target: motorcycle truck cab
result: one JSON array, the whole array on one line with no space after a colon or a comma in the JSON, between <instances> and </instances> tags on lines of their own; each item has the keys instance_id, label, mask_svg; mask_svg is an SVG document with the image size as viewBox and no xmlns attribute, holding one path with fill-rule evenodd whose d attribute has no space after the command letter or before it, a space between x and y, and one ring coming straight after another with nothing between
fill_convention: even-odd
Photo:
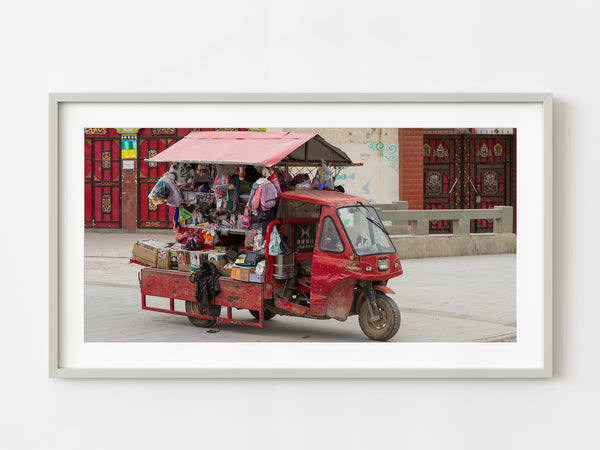
<instances>
[{"instance_id":1,"label":"motorcycle truck cab","mask_svg":"<svg viewBox=\"0 0 600 450\"><path fill-rule=\"evenodd\" d=\"M291 314L307 317L345 321L349 316L358 314L360 326L365 335L374 340L388 340L396 334L400 325L400 313L396 303L387 295L395 293L386 286L388 280L402 274L401 263L396 250L374 208L363 198L333 191L301 190L282 193L278 213L278 220L271 223L267 230L267 246L273 227L277 226L290 244L293 253L287 261L281 255L268 257L268 268L265 283L265 309L276 314Z\"/></svg>"}]
</instances>

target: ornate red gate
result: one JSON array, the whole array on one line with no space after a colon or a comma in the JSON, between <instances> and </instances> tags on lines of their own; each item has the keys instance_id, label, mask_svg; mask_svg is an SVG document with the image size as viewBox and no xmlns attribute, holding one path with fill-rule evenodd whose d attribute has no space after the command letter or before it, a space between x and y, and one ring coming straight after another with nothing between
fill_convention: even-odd
<instances>
[{"instance_id":1,"label":"ornate red gate","mask_svg":"<svg viewBox=\"0 0 600 450\"><path fill-rule=\"evenodd\" d=\"M513 135L483 135L475 134L441 135L425 134L424 139L424 209L481 209L492 208L497 205L514 205L514 200L511 185L513 153ZM430 221L430 233L452 233L452 221ZM471 223L471 232L493 232L493 220L478 220Z\"/></svg>"},{"instance_id":2,"label":"ornate red gate","mask_svg":"<svg viewBox=\"0 0 600 450\"><path fill-rule=\"evenodd\" d=\"M121 228L121 170L120 137L115 129L105 128L86 128L85 134L85 227L108 227Z\"/></svg>"},{"instance_id":3,"label":"ornate red gate","mask_svg":"<svg viewBox=\"0 0 600 450\"><path fill-rule=\"evenodd\" d=\"M144 160L147 158L151 158L164 150L174 143L181 139L189 133L190 129L162 128L144 128L139 130L138 137L138 215L138 228L167 228L170 226L169 207L164 203L158 205L154 205L149 201L148 196L149 192L164 173L168 170L170 163L153 163Z\"/></svg>"}]
</instances>

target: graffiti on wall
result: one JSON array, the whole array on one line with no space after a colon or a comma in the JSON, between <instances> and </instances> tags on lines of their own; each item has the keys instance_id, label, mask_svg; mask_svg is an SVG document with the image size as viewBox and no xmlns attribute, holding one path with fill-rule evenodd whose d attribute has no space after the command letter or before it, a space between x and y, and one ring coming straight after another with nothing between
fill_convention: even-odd
<instances>
[{"instance_id":1,"label":"graffiti on wall","mask_svg":"<svg viewBox=\"0 0 600 450\"><path fill-rule=\"evenodd\" d=\"M336 176L336 184L344 187L346 193L363 197L372 203L388 203L398 199L398 145L394 143L368 142L361 143L345 144L340 147L350 156L353 161L362 163L362 166L340 168Z\"/></svg>"},{"instance_id":2,"label":"graffiti on wall","mask_svg":"<svg viewBox=\"0 0 600 450\"><path fill-rule=\"evenodd\" d=\"M395 172L399 171L398 161L399 161L398 149L398 145L393 143L369 142L364 143L369 147L370 150L376 153L381 157L387 160L390 166Z\"/></svg>"}]
</instances>

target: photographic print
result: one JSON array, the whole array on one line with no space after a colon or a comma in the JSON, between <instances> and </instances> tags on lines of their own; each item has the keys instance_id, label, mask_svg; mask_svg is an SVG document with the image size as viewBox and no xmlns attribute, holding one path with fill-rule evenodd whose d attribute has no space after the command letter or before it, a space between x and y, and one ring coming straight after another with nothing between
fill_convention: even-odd
<instances>
[{"instance_id":1,"label":"photographic print","mask_svg":"<svg viewBox=\"0 0 600 450\"><path fill-rule=\"evenodd\" d=\"M551 95L542 94L52 94L51 99L50 167L51 235L50 374L59 377L538 377L551 375Z\"/></svg>"},{"instance_id":2,"label":"photographic print","mask_svg":"<svg viewBox=\"0 0 600 450\"><path fill-rule=\"evenodd\" d=\"M516 342L516 129L508 128L178 128L86 127L85 136L85 342L363 342L367 340L399 342Z\"/></svg>"}]
</instances>

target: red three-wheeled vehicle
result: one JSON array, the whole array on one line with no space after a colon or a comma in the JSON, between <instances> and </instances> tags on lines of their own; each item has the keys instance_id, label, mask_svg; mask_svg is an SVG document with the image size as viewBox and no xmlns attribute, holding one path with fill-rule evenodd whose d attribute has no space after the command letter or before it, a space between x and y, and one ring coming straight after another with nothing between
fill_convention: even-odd
<instances>
[{"instance_id":1,"label":"red three-wheeled vehicle","mask_svg":"<svg viewBox=\"0 0 600 450\"><path fill-rule=\"evenodd\" d=\"M206 308L202 309L196 298L196 285L190 279L190 273L146 267L141 269L140 282L143 309L187 316L193 325L210 328L216 321L236 323L259 327L276 315L345 321L349 316L358 315L360 327L366 336L373 340L384 341L391 339L398 331L401 319L398 307L389 295L394 293L387 285L387 281L402 274L401 262L393 244L374 208L363 198L331 190L308 189L283 192L280 197L276 217L265 226L265 250L266 267L262 284L224 277L219 277L220 292ZM285 237L292 253L271 255L268 250L275 228L278 234ZM239 156L225 157L222 152L211 160L205 156L193 158L188 157L183 161L240 163ZM146 296L164 297L170 299L170 305L167 309L147 305ZM248 309L256 320L233 319L232 309ZM185 300L185 311L175 310L175 300ZM162 156L178 162L177 154ZM227 311L226 316L221 313L223 306ZM344 160L336 153L339 161Z\"/></svg>"}]
</instances>

